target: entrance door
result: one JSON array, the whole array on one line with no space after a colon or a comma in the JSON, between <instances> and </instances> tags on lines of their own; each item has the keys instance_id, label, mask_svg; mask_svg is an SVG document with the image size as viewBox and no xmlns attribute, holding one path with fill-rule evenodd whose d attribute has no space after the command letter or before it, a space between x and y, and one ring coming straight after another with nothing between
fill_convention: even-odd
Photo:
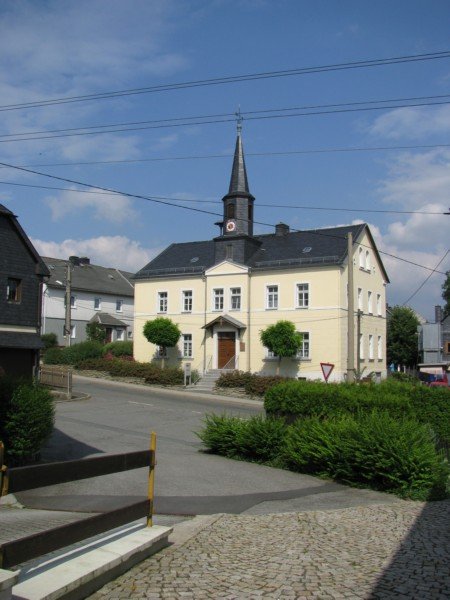
<instances>
[{"instance_id":1,"label":"entrance door","mask_svg":"<svg viewBox=\"0 0 450 600\"><path fill-rule=\"evenodd\" d=\"M232 360L235 356L235 332L218 332L218 369L224 368L227 364L229 368L234 369L234 364Z\"/></svg>"},{"instance_id":2,"label":"entrance door","mask_svg":"<svg viewBox=\"0 0 450 600\"><path fill-rule=\"evenodd\" d=\"M112 328L110 327L106 327L106 332L105 343L110 343L112 340Z\"/></svg>"}]
</instances>

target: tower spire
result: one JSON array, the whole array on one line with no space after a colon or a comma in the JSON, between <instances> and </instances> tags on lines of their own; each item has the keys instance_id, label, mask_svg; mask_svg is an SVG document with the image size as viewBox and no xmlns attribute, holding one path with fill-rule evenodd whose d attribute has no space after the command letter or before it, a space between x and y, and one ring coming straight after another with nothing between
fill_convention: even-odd
<instances>
[{"instance_id":1,"label":"tower spire","mask_svg":"<svg viewBox=\"0 0 450 600\"><path fill-rule=\"evenodd\" d=\"M237 136L232 170L228 194L237 194L242 193L249 194L249 189L246 169L241 136L243 118L239 106L238 111L235 113L237 122Z\"/></svg>"}]
</instances>

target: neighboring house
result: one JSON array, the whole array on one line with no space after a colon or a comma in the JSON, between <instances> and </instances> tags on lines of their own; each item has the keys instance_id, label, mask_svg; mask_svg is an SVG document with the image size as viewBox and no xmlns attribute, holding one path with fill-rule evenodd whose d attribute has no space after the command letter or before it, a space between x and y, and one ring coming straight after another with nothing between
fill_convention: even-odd
<instances>
[{"instance_id":1,"label":"neighboring house","mask_svg":"<svg viewBox=\"0 0 450 600\"><path fill-rule=\"evenodd\" d=\"M147 341L142 332L145 322L160 316L168 317L180 326L182 334L178 347L167 351L169 364L192 363L192 367L204 372L212 368L232 368L264 374L275 374L278 359L270 354L260 341L260 331L280 320L291 320L303 337L301 350L295 359L282 359L280 373L301 378L322 378L321 361L335 364L330 380L344 380L347 368L347 291L348 275L347 234L352 232L355 311L355 340L360 346L360 365L365 375L374 372L380 378L386 375L386 347L385 288L388 278L367 224L352 225L319 230L291 232L288 225L279 223L272 234L253 235L253 207L255 199L249 190L240 132L237 139L229 190L223 199L223 222L218 223L221 234L211 240L172 244L135 275L135 359L142 361L157 359L162 351ZM357 310L360 310L360 335L357 341Z\"/></svg>"},{"instance_id":2,"label":"neighboring house","mask_svg":"<svg viewBox=\"0 0 450 600\"><path fill-rule=\"evenodd\" d=\"M39 350L43 346L40 337L41 293L42 279L50 274L14 214L0 203L0 372L8 375L30 377L36 374L39 363Z\"/></svg>"},{"instance_id":3,"label":"neighboring house","mask_svg":"<svg viewBox=\"0 0 450 600\"><path fill-rule=\"evenodd\" d=\"M421 372L438 376L443 372L450 370L450 315L445 316L441 306L435 306L435 323L422 323L418 328L418 338L420 363L419 366Z\"/></svg>"},{"instance_id":4,"label":"neighboring house","mask_svg":"<svg viewBox=\"0 0 450 600\"><path fill-rule=\"evenodd\" d=\"M89 258L72 256L67 260L43 257L51 276L44 285L42 307L42 333L53 333L57 335L59 345L66 345L65 332L66 283L69 266L71 270L71 328L70 335L72 344L87 340L86 325L91 321L99 322L106 329L106 342L133 338L134 285L130 280L132 274L113 268L109 268L91 264Z\"/></svg>"}]
</instances>

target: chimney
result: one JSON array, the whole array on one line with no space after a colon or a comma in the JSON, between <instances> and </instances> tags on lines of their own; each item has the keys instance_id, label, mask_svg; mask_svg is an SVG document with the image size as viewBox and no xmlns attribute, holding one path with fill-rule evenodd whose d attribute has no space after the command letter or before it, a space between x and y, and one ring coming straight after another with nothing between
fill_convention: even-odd
<instances>
[{"instance_id":1,"label":"chimney","mask_svg":"<svg viewBox=\"0 0 450 600\"><path fill-rule=\"evenodd\" d=\"M84 256L85 257L80 257L79 262L80 266L89 265L90 263L90 259L88 257Z\"/></svg>"},{"instance_id":2,"label":"chimney","mask_svg":"<svg viewBox=\"0 0 450 600\"><path fill-rule=\"evenodd\" d=\"M79 266L80 264L80 258L77 256L70 256L69 259L70 263L74 266Z\"/></svg>"},{"instance_id":3,"label":"chimney","mask_svg":"<svg viewBox=\"0 0 450 600\"><path fill-rule=\"evenodd\" d=\"M281 222L275 226L275 232L276 236L284 236L288 234L290 230L289 226Z\"/></svg>"},{"instance_id":4,"label":"chimney","mask_svg":"<svg viewBox=\"0 0 450 600\"><path fill-rule=\"evenodd\" d=\"M436 305L435 308L435 321L436 323L440 323L443 319L443 311L441 306L440 305Z\"/></svg>"}]
</instances>

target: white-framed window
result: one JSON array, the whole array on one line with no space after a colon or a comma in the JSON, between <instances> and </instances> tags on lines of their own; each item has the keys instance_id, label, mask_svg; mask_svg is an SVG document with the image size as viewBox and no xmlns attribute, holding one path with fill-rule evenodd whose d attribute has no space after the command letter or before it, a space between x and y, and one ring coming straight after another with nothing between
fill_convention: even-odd
<instances>
[{"instance_id":1,"label":"white-framed window","mask_svg":"<svg viewBox=\"0 0 450 600\"><path fill-rule=\"evenodd\" d=\"M377 356L379 360L382 360L383 356L383 349L382 336L379 335L377 341Z\"/></svg>"},{"instance_id":2,"label":"white-framed window","mask_svg":"<svg viewBox=\"0 0 450 600\"><path fill-rule=\"evenodd\" d=\"M119 299L116 299L116 312L123 312L123 301Z\"/></svg>"},{"instance_id":3,"label":"white-framed window","mask_svg":"<svg viewBox=\"0 0 450 600\"><path fill-rule=\"evenodd\" d=\"M193 304L193 294L192 290L183 290L182 293L182 311L185 312L192 312Z\"/></svg>"},{"instance_id":4,"label":"white-framed window","mask_svg":"<svg viewBox=\"0 0 450 600\"><path fill-rule=\"evenodd\" d=\"M167 313L168 307L168 292L164 291L160 291L162 292L158 292L158 306L157 308L159 313Z\"/></svg>"},{"instance_id":5,"label":"white-framed window","mask_svg":"<svg viewBox=\"0 0 450 600\"><path fill-rule=\"evenodd\" d=\"M266 287L266 309L278 309L278 285L269 285L267 286Z\"/></svg>"},{"instance_id":6,"label":"white-framed window","mask_svg":"<svg viewBox=\"0 0 450 600\"><path fill-rule=\"evenodd\" d=\"M372 301L373 295L371 291L368 291L368 312L369 314L373 314L373 299Z\"/></svg>"},{"instance_id":7,"label":"white-framed window","mask_svg":"<svg viewBox=\"0 0 450 600\"><path fill-rule=\"evenodd\" d=\"M71 325L70 330L70 337L71 339L75 339L76 337L76 325ZM66 330L64 325L63 328L63 337L66 337Z\"/></svg>"},{"instance_id":8,"label":"white-framed window","mask_svg":"<svg viewBox=\"0 0 450 600\"><path fill-rule=\"evenodd\" d=\"M377 308L377 313L380 317L382 314L382 307L381 298L381 294L377 294L377 300L376 298Z\"/></svg>"},{"instance_id":9,"label":"white-framed window","mask_svg":"<svg viewBox=\"0 0 450 600\"><path fill-rule=\"evenodd\" d=\"M309 308L309 283L298 283L296 286L296 304L297 308Z\"/></svg>"},{"instance_id":10,"label":"white-framed window","mask_svg":"<svg viewBox=\"0 0 450 600\"><path fill-rule=\"evenodd\" d=\"M101 298L94 298L94 310L101 310Z\"/></svg>"},{"instance_id":11,"label":"white-framed window","mask_svg":"<svg viewBox=\"0 0 450 600\"><path fill-rule=\"evenodd\" d=\"M117 341L123 341L124 339L125 330L122 328L118 328L116 331L116 337Z\"/></svg>"},{"instance_id":12,"label":"white-framed window","mask_svg":"<svg viewBox=\"0 0 450 600\"><path fill-rule=\"evenodd\" d=\"M160 358L167 358L167 348L162 346L158 346L157 349L157 357Z\"/></svg>"},{"instance_id":13,"label":"white-framed window","mask_svg":"<svg viewBox=\"0 0 450 600\"><path fill-rule=\"evenodd\" d=\"M364 359L364 335L361 333L359 337L359 355L360 359Z\"/></svg>"},{"instance_id":14,"label":"white-framed window","mask_svg":"<svg viewBox=\"0 0 450 600\"><path fill-rule=\"evenodd\" d=\"M300 348L297 354L297 358L302 359L309 359L310 357L310 336L309 332L298 332L301 334L302 338L302 343Z\"/></svg>"},{"instance_id":15,"label":"white-framed window","mask_svg":"<svg viewBox=\"0 0 450 600\"><path fill-rule=\"evenodd\" d=\"M230 290L230 309L233 310L240 310L241 308L241 288L239 287L232 287Z\"/></svg>"},{"instance_id":16,"label":"white-framed window","mask_svg":"<svg viewBox=\"0 0 450 600\"><path fill-rule=\"evenodd\" d=\"M269 359L278 359L278 357L275 353L271 351L267 348L265 348L266 358Z\"/></svg>"},{"instance_id":17,"label":"white-framed window","mask_svg":"<svg viewBox=\"0 0 450 600\"><path fill-rule=\"evenodd\" d=\"M363 250L360 246L359 251L359 266L362 270L364 267L364 255Z\"/></svg>"},{"instance_id":18,"label":"white-framed window","mask_svg":"<svg viewBox=\"0 0 450 600\"><path fill-rule=\"evenodd\" d=\"M217 288L213 290L213 310L216 311L222 311L224 308L224 289L222 288Z\"/></svg>"},{"instance_id":19,"label":"white-framed window","mask_svg":"<svg viewBox=\"0 0 450 600\"><path fill-rule=\"evenodd\" d=\"M363 310L363 295L362 288L358 288L358 308L359 310Z\"/></svg>"},{"instance_id":20,"label":"white-framed window","mask_svg":"<svg viewBox=\"0 0 450 600\"><path fill-rule=\"evenodd\" d=\"M371 268L370 253L367 249L366 251L365 256L365 269L368 271L370 271Z\"/></svg>"},{"instance_id":21,"label":"white-framed window","mask_svg":"<svg viewBox=\"0 0 450 600\"><path fill-rule=\"evenodd\" d=\"M182 336L183 352L183 357L186 358L192 358L193 356L192 334L183 334Z\"/></svg>"},{"instance_id":22,"label":"white-framed window","mask_svg":"<svg viewBox=\"0 0 450 600\"><path fill-rule=\"evenodd\" d=\"M22 280L15 278L7 278L6 298L8 302L15 303L20 303L22 296Z\"/></svg>"},{"instance_id":23,"label":"white-framed window","mask_svg":"<svg viewBox=\"0 0 450 600\"><path fill-rule=\"evenodd\" d=\"M369 334L369 360L373 360L374 358L374 336L371 334Z\"/></svg>"}]
</instances>

